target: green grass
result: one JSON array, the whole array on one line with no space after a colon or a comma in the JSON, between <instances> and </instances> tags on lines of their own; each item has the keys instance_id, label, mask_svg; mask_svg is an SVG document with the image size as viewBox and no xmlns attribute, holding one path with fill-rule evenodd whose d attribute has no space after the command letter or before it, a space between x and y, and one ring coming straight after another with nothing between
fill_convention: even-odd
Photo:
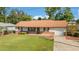
<instances>
[{"instance_id":1,"label":"green grass","mask_svg":"<svg viewBox=\"0 0 79 59\"><path fill-rule=\"evenodd\" d=\"M52 41L42 37L34 36L22 35L18 35L10 34L12 35L8 35L0 36L0 51L52 51L53 49L53 39Z\"/></svg>"}]
</instances>

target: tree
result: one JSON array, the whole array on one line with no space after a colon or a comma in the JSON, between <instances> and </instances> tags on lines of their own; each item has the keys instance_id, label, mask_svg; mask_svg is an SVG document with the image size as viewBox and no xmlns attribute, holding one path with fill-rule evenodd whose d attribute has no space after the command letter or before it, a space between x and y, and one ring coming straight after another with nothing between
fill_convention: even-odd
<instances>
[{"instance_id":1,"label":"tree","mask_svg":"<svg viewBox=\"0 0 79 59\"><path fill-rule=\"evenodd\" d=\"M7 7L0 7L0 22L6 22L6 13Z\"/></svg>"},{"instance_id":2,"label":"tree","mask_svg":"<svg viewBox=\"0 0 79 59\"><path fill-rule=\"evenodd\" d=\"M64 8L64 15L63 15L65 20L69 21L73 19L74 17L72 13L70 8L69 7L65 7L67 8Z\"/></svg>"},{"instance_id":3,"label":"tree","mask_svg":"<svg viewBox=\"0 0 79 59\"><path fill-rule=\"evenodd\" d=\"M60 10L60 7L46 7L45 10L46 14L50 17L47 19L55 19L55 15L58 10Z\"/></svg>"},{"instance_id":4,"label":"tree","mask_svg":"<svg viewBox=\"0 0 79 59\"><path fill-rule=\"evenodd\" d=\"M26 14L22 11L18 12L18 15L19 21L24 21L31 20L33 18L31 16Z\"/></svg>"},{"instance_id":5,"label":"tree","mask_svg":"<svg viewBox=\"0 0 79 59\"><path fill-rule=\"evenodd\" d=\"M12 10L9 15L8 14L7 21L10 23L16 23L18 21L17 16L17 11L16 10Z\"/></svg>"},{"instance_id":6,"label":"tree","mask_svg":"<svg viewBox=\"0 0 79 59\"><path fill-rule=\"evenodd\" d=\"M74 18L74 17L71 11L71 8L67 7L61 8L63 7L47 7L46 6L45 11L49 17L49 19L60 20L65 20L69 21Z\"/></svg>"},{"instance_id":7,"label":"tree","mask_svg":"<svg viewBox=\"0 0 79 59\"><path fill-rule=\"evenodd\" d=\"M64 16L62 12L61 11L59 12L55 15L55 20L63 20L64 18Z\"/></svg>"},{"instance_id":8,"label":"tree","mask_svg":"<svg viewBox=\"0 0 79 59\"><path fill-rule=\"evenodd\" d=\"M20 21L25 21L33 19L32 18L32 17L26 14L22 11L14 9L15 10L12 10L7 18L8 18L8 22L11 23L15 24Z\"/></svg>"},{"instance_id":9,"label":"tree","mask_svg":"<svg viewBox=\"0 0 79 59\"><path fill-rule=\"evenodd\" d=\"M38 17L38 20L42 20L42 18L40 17Z\"/></svg>"}]
</instances>

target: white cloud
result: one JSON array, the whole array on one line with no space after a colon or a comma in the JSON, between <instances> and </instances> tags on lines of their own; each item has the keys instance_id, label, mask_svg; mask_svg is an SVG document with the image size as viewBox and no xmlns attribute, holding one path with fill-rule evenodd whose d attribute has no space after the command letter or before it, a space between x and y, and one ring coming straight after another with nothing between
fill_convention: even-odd
<instances>
[{"instance_id":1,"label":"white cloud","mask_svg":"<svg viewBox=\"0 0 79 59\"><path fill-rule=\"evenodd\" d=\"M43 16L47 19L50 17L47 15Z\"/></svg>"},{"instance_id":2,"label":"white cloud","mask_svg":"<svg viewBox=\"0 0 79 59\"><path fill-rule=\"evenodd\" d=\"M77 20L79 18L75 17L74 20Z\"/></svg>"},{"instance_id":3,"label":"white cloud","mask_svg":"<svg viewBox=\"0 0 79 59\"><path fill-rule=\"evenodd\" d=\"M44 18L48 19L49 16L45 15L46 16L42 16L38 15L40 16L34 16L33 19L35 19L35 20L39 18L40 17L43 19Z\"/></svg>"},{"instance_id":4,"label":"white cloud","mask_svg":"<svg viewBox=\"0 0 79 59\"><path fill-rule=\"evenodd\" d=\"M74 20L77 20L78 19L77 15L74 15Z\"/></svg>"},{"instance_id":5,"label":"white cloud","mask_svg":"<svg viewBox=\"0 0 79 59\"><path fill-rule=\"evenodd\" d=\"M38 19L39 17L44 18L43 16L34 16L33 19Z\"/></svg>"}]
</instances>

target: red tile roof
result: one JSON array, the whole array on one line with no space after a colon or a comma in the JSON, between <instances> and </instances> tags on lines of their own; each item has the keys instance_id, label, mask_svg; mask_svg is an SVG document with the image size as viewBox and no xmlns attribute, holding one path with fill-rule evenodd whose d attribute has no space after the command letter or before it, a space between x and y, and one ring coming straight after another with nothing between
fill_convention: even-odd
<instances>
[{"instance_id":1,"label":"red tile roof","mask_svg":"<svg viewBox=\"0 0 79 59\"><path fill-rule=\"evenodd\" d=\"M30 21L21 21L15 25L18 27L53 27L57 28L66 27L67 26L67 22L63 20L64 21L54 20L34 20Z\"/></svg>"}]
</instances>

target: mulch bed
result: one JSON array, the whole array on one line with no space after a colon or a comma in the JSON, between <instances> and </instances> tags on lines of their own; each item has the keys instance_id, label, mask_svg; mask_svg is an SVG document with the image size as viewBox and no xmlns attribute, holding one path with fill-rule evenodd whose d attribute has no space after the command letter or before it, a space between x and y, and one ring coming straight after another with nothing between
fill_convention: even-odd
<instances>
[{"instance_id":1,"label":"mulch bed","mask_svg":"<svg viewBox=\"0 0 79 59\"><path fill-rule=\"evenodd\" d=\"M71 40L79 40L79 37L78 37L66 36L66 39Z\"/></svg>"}]
</instances>

